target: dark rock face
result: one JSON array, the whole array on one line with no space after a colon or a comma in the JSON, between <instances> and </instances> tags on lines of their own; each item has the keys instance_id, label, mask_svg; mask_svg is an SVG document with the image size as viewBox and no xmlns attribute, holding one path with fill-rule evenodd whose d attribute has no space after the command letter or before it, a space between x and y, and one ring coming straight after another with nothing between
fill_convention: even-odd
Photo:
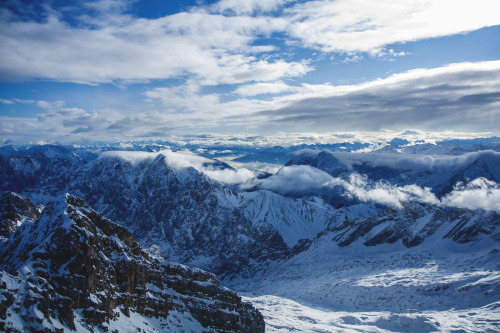
<instances>
[{"instance_id":1,"label":"dark rock face","mask_svg":"<svg viewBox=\"0 0 500 333\"><path fill-rule=\"evenodd\" d=\"M177 264L167 263L149 255L142 249L126 229L111 222L93 210L81 199L68 195L65 202L48 203L39 219L24 222L0 249L0 297L2 301L0 308L0 331L16 330L19 321L29 331L84 330L112 330L122 320L134 320L139 330L149 317L161 322L166 332L190 322L191 327L184 327L182 331L231 332L264 332L264 321L260 313L233 292L221 286L214 274Z\"/></svg>"},{"instance_id":2,"label":"dark rock face","mask_svg":"<svg viewBox=\"0 0 500 333\"><path fill-rule=\"evenodd\" d=\"M41 207L36 207L28 200L23 198L17 194L12 192L4 192L0 194L0 237L8 238L12 234L13 234L19 225L26 219L35 220L38 218L41 212Z\"/></svg>"}]
</instances>

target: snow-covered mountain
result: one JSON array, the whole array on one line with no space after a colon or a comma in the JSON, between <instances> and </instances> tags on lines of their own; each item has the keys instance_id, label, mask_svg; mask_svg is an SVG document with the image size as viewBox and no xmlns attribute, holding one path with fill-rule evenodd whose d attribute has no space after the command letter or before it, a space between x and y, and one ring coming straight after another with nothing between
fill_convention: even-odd
<instances>
[{"instance_id":1,"label":"snow-covered mountain","mask_svg":"<svg viewBox=\"0 0 500 333\"><path fill-rule=\"evenodd\" d=\"M338 207L356 204L367 200L365 191L382 188L393 192L412 187L428 194L424 202L438 202L455 191L458 187L466 185L480 179L496 184L500 184L500 152L489 150L467 153L459 156L441 155L434 155L371 153L349 153L305 150L298 153L276 174L259 182L256 188L269 189L288 196L299 197L308 197L312 195L321 197L332 205ZM299 178L292 186L283 186L284 179ZM300 179L308 180L305 184L301 183Z\"/></svg>"},{"instance_id":2,"label":"snow-covered mountain","mask_svg":"<svg viewBox=\"0 0 500 333\"><path fill-rule=\"evenodd\" d=\"M162 154L143 155L134 153L125 155L109 155L84 163L76 164L64 159L51 158L39 153L29 156L12 157L3 160L2 167L5 171L2 178L5 190L22 192L35 202L67 192L83 197L104 215L129 229L143 246L158 248L166 259L208 269L222 277L250 274L267 261L287 258L291 255L293 246L302 238L312 239L328 225L333 209L316 201L298 200L265 191L249 193L236 193L191 167L178 167L173 159Z\"/></svg>"},{"instance_id":3,"label":"snow-covered mountain","mask_svg":"<svg viewBox=\"0 0 500 333\"><path fill-rule=\"evenodd\" d=\"M500 153L490 150L468 153L456 156L445 155L393 154L374 153L354 154L325 151L318 151L306 150L298 153L284 166L307 165L323 171L334 177L341 177L345 178L352 173L364 174L369 179L375 181L383 180L397 185L414 184L424 187L430 187L436 192L446 193L458 182L464 182L481 177L500 183Z\"/></svg>"},{"instance_id":4,"label":"snow-covered mountain","mask_svg":"<svg viewBox=\"0 0 500 333\"><path fill-rule=\"evenodd\" d=\"M234 171L228 166L220 162L189 156L190 161L183 161L184 156L167 153L124 152L104 154L98 158L88 161L74 157L74 153L68 151L68 158L58 155L51 157L37 150L33 155L3 157L0 164L3 171L1 179L3 190L20 192L35 201L69 192L80 196L105 215L130 230L145 248L158 248L165 258L203 268L227 278L250 275L265 262L290 258L298 241L312 240L318 233L335 228L346 237L362 237L375 227L387 234L386 238L375 233L371 242L393 242L402 239L406 245L416 244L432 234L436 228L430 224L442 225L450 214L459 214L460 210L448 208L453 197L456 184L482 178L486 182L500 182L500 153L489 151L465 154L458 157L384 154L377 153L355 154L308 150L296 155L277 174L262 180L256 179L256 187L266 189L249 192L234 192L188 164L203 165L202 170ZM477 216L494 226L499 217L481 211L464 213L462 220L475 221ZM425 222L418 222L421 227L417 232L414 225L416 220ZM386 213L395 207L394 214ZM385 222L391 228L382 228ZM50 147L50 151L61 151Z\"/></svg>"},{"instance_id":5,"label":"snow-covered mountain","mask_svg":"<svg viewBox=\"0 0 500 333\"><path fill-rule=\"evenodd\" d=\"M466 331L494 331L500 327L500 267L497 260L500 249L500 155L490 141L467 144L462 142L418 147L403 140L393 140L377 151L350 153L345 151L297 150L278 172L268 177L250 177L222 162L195 155L171 152L109 151L87 159L70 149L68 154L46 154L40 149L33 153L0 154L0 190L18 192L40 206L68 192L84 198L90 206L130 231L149 255L209 270L222 279L222 283L245 293L264 314L269 331L288 331L294 328L308 332L320 330L389 331L452 331L464 326ZM2 232L7 235L20 225L9 216L2 225ZM20 220L35 219L36 209ZM289 154L289 150L275 149L279 153ZM457 323L445 322L447 315Z\"/></svg>"},{"instance_id":6,"label":"snow-covered mountain","mask_svg":"<svg viewBox=\"0 0 500 333\"><path fill-rule=\"evenodd\" d=\"M172 332L176 331L189 332L264 332L264 323L261 314L233 292L221 286L215 275L204 271L166 262L147 254L134 240L133 236L123 228L104 218L90 207L81 199L68 195L62 200L48 202L39 216L35 213L38 209L28 201L15 194L5 194L2 202L17 217L13 219L20 224L4 241L0 249L0 330L9 332L24 331L62 331L75 330L79 332L111 331Z\"/></svg>"},{"instance_id":7,"label":"snow-covered mountain","mask_svg":"<svg viewBox=\"0 0 500 333\"><path fill-rule=\"evenodd\" d=\"M85 197L87 201L106 215L131 230L145 247L149 247L155 245L159 247L164 257L176 261L207 269L220 275L243 274L252 268L252 262L262 262L288 257L289 250L278 232L267 223L255 223L247 218L237 205L241 199L238 194L226 188L191 167L181 168L173 167L166 156L160 154L154 158L142 160L134 164L120 157L104 157L84 166L69 184L70 190L80 196Z\"/></svg>"}]
</instances>

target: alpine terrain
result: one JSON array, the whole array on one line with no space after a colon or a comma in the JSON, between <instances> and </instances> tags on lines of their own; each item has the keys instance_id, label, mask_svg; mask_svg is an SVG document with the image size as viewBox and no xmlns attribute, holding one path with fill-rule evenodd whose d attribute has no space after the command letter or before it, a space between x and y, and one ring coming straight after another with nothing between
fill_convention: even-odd
<instances>
[{"instance_id":1,"label":"alpine terrain","mask_svg":"<svg viewBox=\"0 0 500 333\"><path fill-rule=\"evenodd\" d=\"M19 147L5 146L0 150L1 222L0 236L1 294L0 323L2 330L91 331L136 330L164 332L260 332L276 332L336 332L441 331L494 332L500 330L500 151L498 137L480 141L452 141L432 143L409 142L401 139L370 146L360 143L280 147L258 151L241 147L214 147L210 154L195 154L197 147L181 148L166 142L130 145L127 151L108 146L73 147L52 145ZM281 164L276 172L250 167L270 162ZM227 287L244 296L243 300Z\"/></svg>"}]
</instances>

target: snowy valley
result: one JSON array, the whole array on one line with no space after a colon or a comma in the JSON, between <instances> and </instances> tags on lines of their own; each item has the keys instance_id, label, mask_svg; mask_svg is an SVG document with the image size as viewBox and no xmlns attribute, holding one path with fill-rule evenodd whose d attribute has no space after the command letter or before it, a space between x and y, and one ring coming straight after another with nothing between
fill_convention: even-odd
<instances>
[{"instance_id":1,"label":"snowy valley","mask_svg":"<svg viewBox=\"0 0 500 333\"><path fill-rule=\"evenodd\" d=\"M208 147L182 146L166 143L106 146L71 147L51 145L24 147L5 146L0 148L1 222L0 264L2 269L0 322L3 330L40 329L118 331L137 328L147 331L211 332L263 330L262 316L227 287L258 308L265 321L265 332L437 332L496 332L500 327L500 140L496 138L428 143L394 140L374 145L356 142L332 145L310 145L259 149L234 146ZM92 273L77 273L87 277L75 294L62 287L67 276L76 272L70 262L93 263L80 258L79 248L92 241L110 248L95 252L105 280L116 281L111 288L101 286ZM76 250L57 263L57 254L69 247ZM61 298L73 311L54 308ZM74 244L67 245L66 233L73 233ZM117 278L119 270L130 277L123 281Z\"/></svg>"}]
</instances>

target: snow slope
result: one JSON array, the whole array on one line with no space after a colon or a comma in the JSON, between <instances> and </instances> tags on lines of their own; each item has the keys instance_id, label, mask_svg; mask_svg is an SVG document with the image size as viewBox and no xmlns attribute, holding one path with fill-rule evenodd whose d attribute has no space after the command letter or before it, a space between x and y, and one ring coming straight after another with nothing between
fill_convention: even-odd
<instances>
[{"instance_id":1,"label":"snow slope","mask_svg":"<svg viewBox=\"0 0 500 333\"><path fill-rule=\"evenodd\" d=\"M500 245L485 239L473 245L458 245L454 242L431 239L416 247L406 248L400 244L367 247L359 243L343 248L332 243L330 235L326 234L313 242L311 247L288 261L279 263L253 280L235 281L229 285L243 293L264 315L267 327L266 332L410 332L497 332L500 328Z\"/></svg>"}]
</instances>

